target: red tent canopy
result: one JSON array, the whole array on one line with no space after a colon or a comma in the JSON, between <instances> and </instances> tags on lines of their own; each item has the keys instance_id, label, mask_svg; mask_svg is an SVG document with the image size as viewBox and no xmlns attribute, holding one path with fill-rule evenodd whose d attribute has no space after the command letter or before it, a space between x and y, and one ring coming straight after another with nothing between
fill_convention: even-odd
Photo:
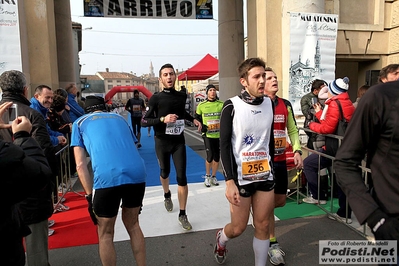
<instances>
[{"instance_id":1,"label":"red tent canopy","mask_svg":"<svg viewBox=\"0 0 399 266\"><path fill-rule=\"evenodd\" d=\"M214 75L219 72L218 69L218 59L209 54L208 54L192 67L182 73L178 76L178 80L180 81L185 80L204 80Z\"/></svg>"}]
</instances>

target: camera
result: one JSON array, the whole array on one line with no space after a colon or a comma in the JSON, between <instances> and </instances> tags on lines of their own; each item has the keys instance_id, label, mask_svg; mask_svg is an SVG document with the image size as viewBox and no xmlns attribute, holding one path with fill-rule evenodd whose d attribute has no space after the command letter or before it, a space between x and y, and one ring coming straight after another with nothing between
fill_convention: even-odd
<instances>
[{"instance_id":1,"label":"camera","mask_svg":"<svg viewBox=\"0 0 399 266\"><path fill-rule=\"evenodd\" d=\"M12 124L12 123L18 116L18 108L17 104L12 104L8 109L8 123L11 124Z\"/></svg>"}]
</instances>

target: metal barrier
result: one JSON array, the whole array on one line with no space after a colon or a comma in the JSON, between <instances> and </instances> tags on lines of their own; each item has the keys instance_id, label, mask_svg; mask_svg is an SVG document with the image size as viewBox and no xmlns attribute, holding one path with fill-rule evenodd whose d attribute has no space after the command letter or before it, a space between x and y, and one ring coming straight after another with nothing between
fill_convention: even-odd
<instances>
[{"instance_id":1,"label":"metal barrier","mask_svg":"<svg viewBox=\"0 0 399 266\"><path fill-rule=\"evenodd\" d=\"M71 175L70 166L70 152L69 139L67 136L67 143L64 147L55 154L59 161L59 166L58 171L56 177L56 183L55 185L57 189L58 193L55 195L53 195L54 203L54 210L56 210L62 202L63 199L66 193L73 190L73 186L78 178Z\"/></svg>"},{"instance_id":2,"label":"metal barrier","mask_svg":"<svg viewBox=\"0 0 399 266\"><path fill-rule=\"evenodd\" d=\"M306 146L302 146L302 149L310 153L317 154L318 156L318 198L320 198L320 189L321 184L320 179L321 175L320 173L322 169L320 169L320 162L321 156L332 160L331 168L328 175L330 179L330 198L333 199L334 193L334 186L331 184L334 184L334 166L333 162L336 158L334 157L315 150L309 148L305 145ZM344 224L350 228L361 234L361 235L365 237L367 236L366 232L367 228L365 223L361 232L358 229L347 223L348 215L348 201L346 198L346 215ZM306 128L297 128L300 130L328 137L337 139L340 147L343 138L344 137L332 134L320 134ZM327 215L332 215L334 212L335 214L333 200L331 200L329 208L326 208L320 204L316 204L318 207L327 213ZM365 179L365 183L367 187L368 182L369 174L371 174L371 170L363 165L359 165L359 168L361 168ZM300 193L304 196L306 195Z\"/></svg>"}]
</instances>

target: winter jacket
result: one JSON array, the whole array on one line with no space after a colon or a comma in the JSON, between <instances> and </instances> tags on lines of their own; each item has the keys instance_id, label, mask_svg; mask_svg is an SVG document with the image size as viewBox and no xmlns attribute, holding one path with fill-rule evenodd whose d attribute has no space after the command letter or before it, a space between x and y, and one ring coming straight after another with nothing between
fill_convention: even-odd
<instances>
[{"instance_id":1,"label":"winter jacket","mask_svg":"<svg viewBox=\"0 0 399 266\"><path fill-rule=\"evenodd\" d=\"M326 100L324 110L322 110L321 110L315 114L320 123L316 122L312 122L308 125L311 130L321 134L334 134L336 130L338 123L340 115L339 109L336 100L339 100L342 108L343 114L345 119L349 122L355 110L355 108L352 103L347 92L345 92ZM322 118L323 111L325 112L325 116L324 114Z\"/></svg>"},{"instance_id":2,"label":"winter jacket","mask_svg":"<svg viewBox=\"0 0 399 266\"><path fill-rule=\"evenodd\" d=\"M36 140L43 151L51 168L54 167L52 172L55 173L54 170L58 166L55 155L55 148L51 143L49 135L42 114L30 107L30 102L21 94L11 94L7 92L4 92L0 104L6 102L12 102L18 105L18 116L26 116L30 121L32 125L31 136ZM45 188L31 195L19 204L19 208L25 224L32 224L37 223L49 218L53 212L53 206L51 194L53 185L50 180ZM13 138L11 129L0 129L0 138L7 142L12 142Z\"/></svg>"},{"instance_id":3,"label":"winter jacket","mask_svg":"<svg viewBox=\"0 0 399 266\"><path fill-rule=\"evenodd\" d=\"M25 260L24 249L22 243L22 237L29 234L29 228L23 224L23 223L16 204L36 192L46 188L51 176L51 171L43 152L39 145L33 138L29 137L29 133L25 132L17 132L14 136L15 139L14 144L0 140L0 169L4 189L0 195L0 212L2 215L0 222L0 244L2 247L0 250L0 256L4 265L25 265Z\"/></svg>"},{"instance_id":4,"label":"winter jacket","mask_svg":"<svg viewBox=\"0 0 399 266\"><path fill-rule=\"evenodd\" d=\"M41 104L36 98L32 97L30 101L31 104L30 107L36 110L42 114L44 120L46 120L48 111L48 109ZM57 146L59 143L58 136L63 136L63 134L54 130L53 131L47 123L46 124L47 130L50 136L50 139L53 146Z\"/></svg>"},{"instance_id":5,"label":"winter jacket","mask_svg":"<svg viewBox=\"0 0 399 266\"><path fill-rule=\"evenodd\" d=\"M69 114L70 118L72 123L78 118L81 116L85 114L85 113L82 107L77 103L75 99L76 95L70 94L69 92L68 97L67 105L70 107Z\"/></svg>"}]
</instances>

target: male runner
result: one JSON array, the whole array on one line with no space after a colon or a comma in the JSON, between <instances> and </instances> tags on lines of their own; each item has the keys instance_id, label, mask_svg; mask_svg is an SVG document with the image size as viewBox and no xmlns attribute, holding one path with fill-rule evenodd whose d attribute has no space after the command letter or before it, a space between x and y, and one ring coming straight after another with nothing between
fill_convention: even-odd
<instances>
[{"instance_id":1,"label":"male runner","mask_svg":"<svg viewBox=\"0 0 399 266\"><path fill-rule=\"evenodd\" d=\"M125 107L125 110L129 111L131 115L131 121L134 135L135 135L138 141L137 146L139 148L142 146L140 142L141 136L141 124L142 114L145 109L145 107L144 100L139 97L139 92L138 90L134 90L134 97L128 100Z\"/></svg>"},{"instance_id":2,"label":"male runner","mask_svg":"<svg viewBox=\"0 0 399 266\"><path fill-rule=\"evenodd\" d=\"M301 155L302 153L299 138L299 134L291 103L287 99L280 98L276 95L279 89L276 75L272 68L266 67L266 72L265 95L272 99L274 106L274 139L275 145L274 168L275 186L274 190L275 198L275 207L283 207L286 202L286 197L288 186L288 177L286 161L286 155L285 151L286 147L287 132L294 151L294 163L297 169L301 169L303 166ZM285 254L281 249L275 235L275 227L274 212L271 212L269 219L270 243L269 253L270 261L273 265L286 265L283 257Z\"/></svg>"},{"instance_id":3,"label":"male runner","mask_svg":"<svg viewBox=\"0 0 399 266\"><path fill-rule=\"evenodd\" d=\"M169 189L170 157L172 156L176 171L178 188L178 198L180 210L178 220L184 230L191 230L192 227L187 218L186 209L188 190L186 172L186 151L184 134L185 120L192 122L197 126L199 131L201 130L201 123L185 111L186 98L186 94L175 90L176 72L171 64L164 64L159 71L159 79L163 86L163 90L151 97L142 120L142 127L153 126L155 134L155 148L160 168L160 179L164 192L164 201L165 207L168 212L172 212L173 208L173 203L171 199L171 193Z\"/></svg>"},{"instance_id":4,"label":"male runner","mask_svg":"<svg viewBox=\"0 0 399 266\"><path fill-rule=\"evenodd\" d=\"M221 160L226 182L226 196L230 204L231 222L217 232L214 253L216 261L220 264L225 263L227 251L226 247L227 241L242 234L247 227L250 210L252 206L255 229L253 245L256 266L266 265L269 246L269 219L274 207L274 178L272 164L274 153L273 120L273 103L269 98L264 97L265 75L265 62L258 58L250 58L240 64L238 70L240 78L240 82L244 88L239 96L231 98L225 102L221 116L220 144L221 148Z\"/></svg>"},{"instance_id":5,"label":"male runner","mask_svg":"<svg viewBox=\"0 0 399 266\"><path fill-rule=\"evenodd\" d=\"M221 111L223 107L223 102L218 99L216 87L211 84L206 87L206 93L207 97L205 101L201 102L197 107L196 112L196 116L197 120L201 121L202 125L202 134L207 155L205 164L206 170L205 180L204 183L206 187L210 187L211 185L218 186L219 184L217 180L216 175L218 169L220 156L220 146L219 142L220 134L220 117ZM212 176L211 173L211 169L212 171Z\"/></svg>"},{"instance_id":6,"label":"male runner","mask_svg":"<svg viewBox=\"0 0 399 266\"><path fill-rule=\"evenodd\" d=\"M116 265L116 254L113 241L114 235L114 228L119 208L122 200L122 220L129 235L131 246L137 265L144 266L146 257L144 237L140 227L138 218L141 211L145 188L146 171L143 159L141 158L135 145L136 139L126 120L118 114L105 112L106 106L103 98L96 96L87 96L85 103L85 112L89 113L79 118L73 123L71 145L74 149L76 163L78 175L86 194L86 198L88 202L90 217L97 226L99 242L99 254L103 265ZM86 156L86 149L90 156L94 175L94 182L88 170Z\"/></svg>"}]
</instances>

